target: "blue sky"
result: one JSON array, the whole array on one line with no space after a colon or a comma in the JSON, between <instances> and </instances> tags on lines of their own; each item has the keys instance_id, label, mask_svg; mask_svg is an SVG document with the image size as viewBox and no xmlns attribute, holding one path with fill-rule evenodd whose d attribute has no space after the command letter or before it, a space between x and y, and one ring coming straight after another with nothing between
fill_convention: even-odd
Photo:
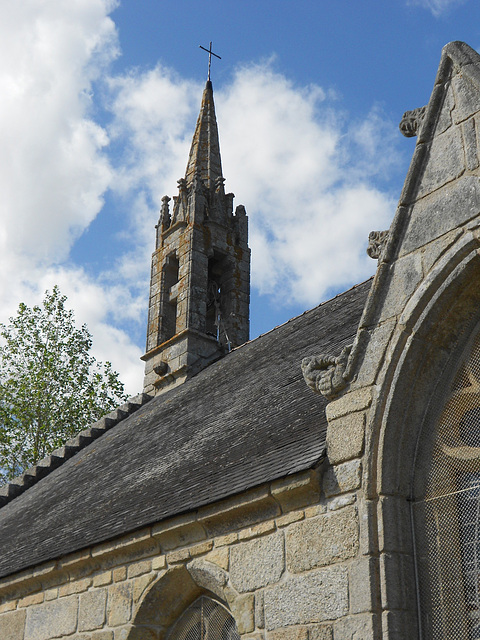
<instances>
[{"instance_id":1,"label":"blue sky","mask_svg":"<svg viewBox=\"0 0 480 640\"><path fill-rule=\"evenodd\" d=\"M480 49L480 4L475 0L236 0L120 0L6 0L0 8L0 69L3 97L0 106L0 263L3 275L0 286L0 321L6 321L21 300L32 305L57 283L67 296L79 322L86 322L93 334L95 356L112 361L132 395L141 389L150 258L162 195L175 195L176 182L184 173L207 70L207 55L198 48L211 42L222 60L213 59L212 72L226 186L248 210L252 253L251 337L266 331L373 274L376 263L365 255L368 232L389 227L416 141L403 138L397 129L403 111L427 104L444 44L459 39Z\"/></svg>"}]
</instances>

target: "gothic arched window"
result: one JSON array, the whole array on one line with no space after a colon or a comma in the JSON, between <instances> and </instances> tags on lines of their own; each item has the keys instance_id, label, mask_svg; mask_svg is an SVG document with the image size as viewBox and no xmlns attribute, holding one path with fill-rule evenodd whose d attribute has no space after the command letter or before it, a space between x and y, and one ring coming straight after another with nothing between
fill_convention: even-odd
<instances>
[{"instance_id":1,"label":"gothic arched window","mask_svg":"<svg viewBox=\"0 0 480 640\"><path fill-rule=\"evenodd\" d=\"M219 602L206 596L201 596L190 605L181 616L174 625L168 635L168 640L240 640L234 619L228 610Z\"/></svg>"},{"instance_id":2,"label":"gothic arched window","mask_svg":"<svg viewBox=\"0 0 480 640\"><path fill-rule=\"evenodd\" d=\"M427 640L480 639L480 332L465 349L454 377L437 389L431 402L432 412L437 405L442 410L431 422L433 429L426 424L419 439L414 474L412 512L413 516L417 574L419 585L419 608L422 632L421 637Z\"/></svg>"},{"instance_id":3,"label":"gothic arched window","mask_svg":"<svg viewBox=\"0 0 480 640\"><path fill-rule=\"evenodd\" d=\"M213 256L209 258L208 264L207 298L205 332L215 337L220 344L227 346L230 342L225 323L230 314L231 298L232 292L235 288L235 282L233 278L233 269L227 258L219 252L214 252Z\"/></svg>"},{"instance_id":4,"label":"gothic arched window","mask_svg":"<svg viewBox=\"0 0 480 640\"><path fill-rule=\"evenodd\" d=\"M163 278L162 289L164 298L161 302L161 311L160 320L162 324L161 334L161 340L165 341L171 338L178 332L177 321L178 282L179 278L179 261L175 253L171 253L165 261L162 277Z\"/></svg>"}]
</instances>

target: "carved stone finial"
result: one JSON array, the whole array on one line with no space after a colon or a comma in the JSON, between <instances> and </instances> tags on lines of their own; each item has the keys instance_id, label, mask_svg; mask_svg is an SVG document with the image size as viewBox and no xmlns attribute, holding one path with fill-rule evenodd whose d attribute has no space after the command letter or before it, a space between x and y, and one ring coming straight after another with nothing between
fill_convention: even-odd
<instances>
[{"instance_id":1,"label":"carved stone finial","mask_svg":"<svg viewBox=\"0 0 480 640\"><path fill-rule=\"evenodd\" d=\"M181 178L177 181L178 189L180 194L185 193L187 189L187 183L185 179L186 178Z\"/></svg>"},{"instance_id":2,"label":"carved stone finial","mask_svg":"<svg viewBox=\"0 0 480 640\"><path fill-rule=\"evenodd\" d=\"M306 384L315 392L321 394L330 400L343 389L347 386L347 381L343 375L345 371L352 345L348 345L342 349L340 355L336 357L326 354L322 354L318 356L305 357L302 361L302 371Z\"/></svg>"},{"instance_id":3,"label":"carved stone finial","mask_svg":"<svg viewBox=\"0 0 480 640\"><path fill-rule=\"evenodd\" d=\"M169 208L169 203L171 199L169 196L166 195L162 197L162 204L160 214L160 224L163 229L169 228L171 222L171 218Z\"/></svg>"},{"instance_id":4,"label":"carved stone finial","mask_svg":"<svg viewBox=\"0 0 480 640\"><path fill-rule=\"evenodd\" d=\"M241 205L237 205L235 211L235 216L246 216L246 211L245 206L240 204Z\"/></svg>"},{"instance_id":5,"label":"carved stone finial","mask_svg":"<svg viewBox=\"0 0 480 640\"><path fill-rule=\"evenodd\" d=\"M215 180L215 189L217 193L222 192L224 192L224 188L225 178L221 177L223 176L218 176Z\"/></svg>"},{"instance_id":6,"label":"carved stone finial","mask_svg":"<svg viewBox=\"0 0 480 640\"><path fill-rule=\"evenodd\" d=\"M402 119L399 125L400 130L405 137L413 137L417 135L423 122L424 116L425 116L426 106L409 111L406 111L403 115Z\"/></svg>"},{"instance_id":7,"label":"carved stone finial","mask_svg":"<svg viewBox=\"0 0 480 640\"><path fill-rule=\"evenodd\" d=\"M205 191L205 186L204 182L202 178L201 171L199 167L198 166L195 170L193 181L192 180L193 191L198 194L204 195Z\"/></svg>"},{"instance_id":8,"label":"carved stone finial","mask_svg":"<svg viewBox=\"0 0 480 640\"><path fill-rule=\"evenodd\" d=\"M368 238L369 242L366 252L367 251L368 256L374 259L378 259L380 258L385 246L388 239L389 231L385 229L385 231L371 231Z\"/></svg>"}]
</instances>

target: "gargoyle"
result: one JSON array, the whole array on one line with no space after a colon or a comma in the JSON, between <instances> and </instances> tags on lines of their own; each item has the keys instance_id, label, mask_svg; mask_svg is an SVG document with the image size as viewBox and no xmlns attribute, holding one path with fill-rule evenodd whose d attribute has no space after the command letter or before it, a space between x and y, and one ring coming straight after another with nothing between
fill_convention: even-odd
<instances>
[{"instance_id":1,"label":"gargoyle","mask_svg":"<svg viewBox=\"0 0 480 640\"><path fill-rule=\"evenodd\" d=\"M369 242L367 249L367 253L371 258L375 259L379 259L386 244L388 237L389 231L388 230L384 231L371 231L368 238Z\"/></svg>"},{"instance_id":2,"label":"gargoyle","mask_svg":"<svg viewBox=\"0 0 480 640\"><path fill-rule=\"evenodd\" d=\"M399 125L400 130L405 137L413 137L417 135L423 122L424 116L425 116L426 106L424 106L410 111L406 111L403 115L402 119Z\"/></svg>"},{"instance_id":3,"label":"gargoyle","mask_svg":"<svg viewBox=\"0 0 480 640\"><path fill-rule=\"evenodd\" d=\"M330 400L344 388L347 384L344 374L352 345L345 346L338 357L325 354L303 358L302 363L302 371L306 384L315 392L321 394Z\"/></svg>"}]
</instances>

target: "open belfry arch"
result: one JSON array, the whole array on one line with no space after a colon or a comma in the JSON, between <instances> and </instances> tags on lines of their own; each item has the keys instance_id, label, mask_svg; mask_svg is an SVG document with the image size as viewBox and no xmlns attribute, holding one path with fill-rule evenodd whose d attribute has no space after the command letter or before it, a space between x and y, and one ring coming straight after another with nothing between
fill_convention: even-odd
<instances>
[{"instance_id":1,"label":"open belfry arch","mask_svg":"<svg viewBox=\"0 0 480 640\"><path fill-rule=\"evenodd\" d=\"M157 393L182 382L233 348L247 342L249 335L250 252L248 246L248 222L244 207L240 205L233 210L233 193L225 193L212 83L208 79L204 92L184 178L178 180L178 195L173 197L173 207L168 196L163 196L159 222L156 228L156 244L152 259L146 354L142 357L146 364L144 390L148 393Z\"/></svg>"}]
</instances>

